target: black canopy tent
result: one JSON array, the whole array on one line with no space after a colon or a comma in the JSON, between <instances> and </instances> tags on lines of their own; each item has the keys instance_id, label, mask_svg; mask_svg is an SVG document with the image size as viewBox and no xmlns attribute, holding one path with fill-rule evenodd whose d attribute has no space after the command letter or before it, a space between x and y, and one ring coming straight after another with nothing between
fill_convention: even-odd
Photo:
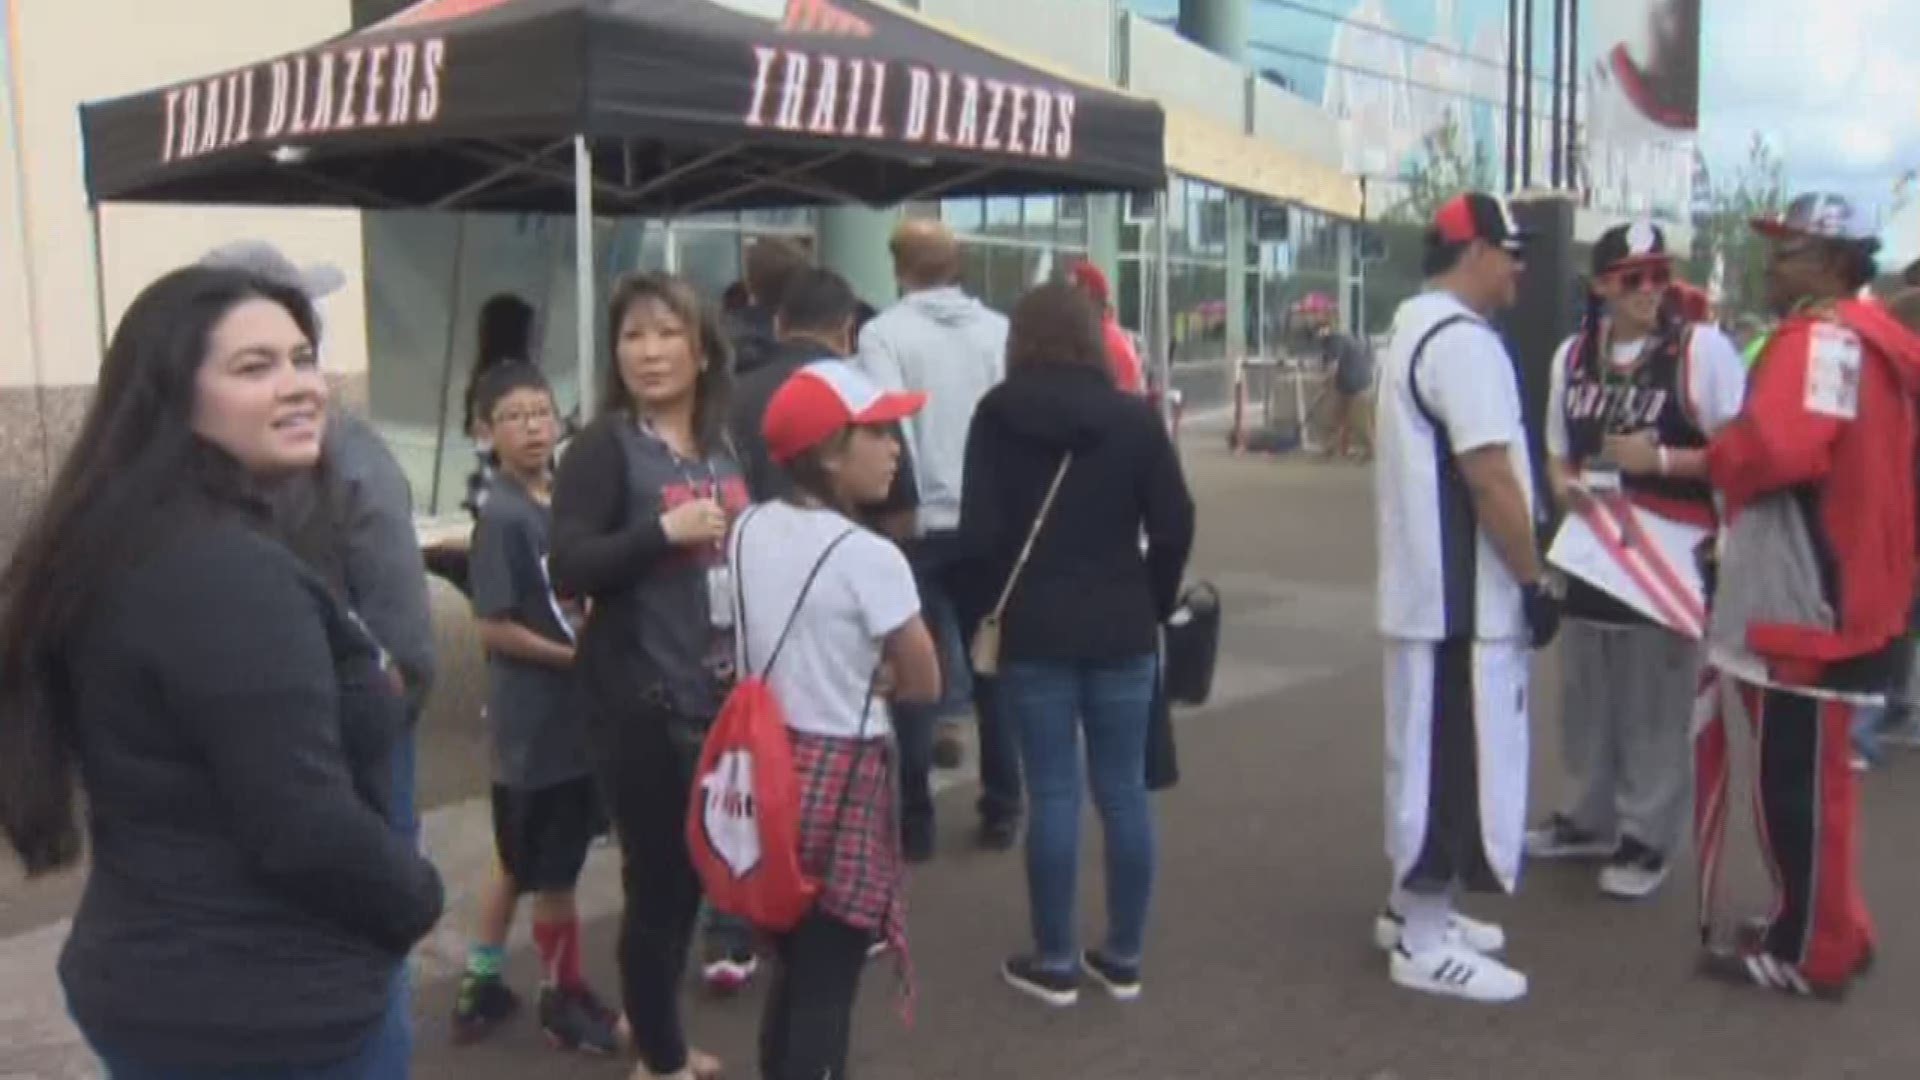
<instances>
[{"instance_id":1,"label":"black canopy tent","mask_svg":"<svg viewBox=\"0 0 1920 1080\"><path fill-rule=\"evenodd\" d=\"M381 23L257 63L81 108L86 179L92 204L111 201L575 213L582 407L589 408L592 382L592 221L595 215L668 215L780 206L857 203L879 206L935 197L1085 191L1165 191L1164 116L1154 103L1056 76L948 34L911 14L868 0L422 0Z\"/></svg>"}]
</instances>

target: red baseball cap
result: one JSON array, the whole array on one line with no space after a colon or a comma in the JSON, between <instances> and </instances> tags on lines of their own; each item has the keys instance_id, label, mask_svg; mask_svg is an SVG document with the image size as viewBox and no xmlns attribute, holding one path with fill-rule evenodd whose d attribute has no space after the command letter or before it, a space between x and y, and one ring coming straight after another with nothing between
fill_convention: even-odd
<instances>
[{"instance_id":1,"label":"red baseball cap","mask_svg":"<svg viewBox=\"0 0 1920 1080\"><path fill-rule=\"evenodd\" d=\"M814 448L848 426L892 423L919 413L928 396L920 392L884 392L853 366L841 360L815 362L794 373L773 394L762 422L762 433L772 459L783 464Z\"/></svg>"},{"instance_id":2,"label":"red baseball cap","mask_svg":"<svg viewBox=\"0 0 1920 1080\"><path fill-rule=\"evenodd\" d=\"M1433 232L1445 244L1465 244L1478 239L1517 254L1525 250L1531 234L1517 225L1505 200L1480 192L1469 192L1451 198L1437 210L1432 221Z\"/></svg>"},{"instance_id":3,"label":"red baseball cap","mask_svg":"<svg viewBox=\"0 0 1920 1080\"><path fill-rule=\"evenodd\" d=\"M1097 302L1104 304L1109 302L1111 294L1109 280L1103 271L1096 265L1088 261L1079 261L1072 266L1069 275L1072 282L1092 295Z\"/></svg>"}]
</instances>

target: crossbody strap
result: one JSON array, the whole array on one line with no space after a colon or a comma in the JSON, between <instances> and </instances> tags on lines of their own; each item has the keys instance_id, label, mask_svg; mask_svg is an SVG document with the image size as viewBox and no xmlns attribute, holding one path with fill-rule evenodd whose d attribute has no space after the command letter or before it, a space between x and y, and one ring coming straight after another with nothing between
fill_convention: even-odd
<instances>
[{"instance_id":1,"label":"crossbody strap","mask_svg":"<svg viewBox=\"0 0 1920 1080\"><path fill-rule=\"evenodd\" d=\"M1073 454L1069 450L1062 458L1023 545L994 608L992 617L996 622L1002 619L1018 582L1029 559L1072 462Z\"/></svg>"},{"instance_id":2,"label":"crossbody strap","mask_svg":"<svg viewBox=\"0 0 1920 1080\"><path fill-rule=\"evenodd\" d=\"M756 674L763 679L770 673L792 632L806 600L826 563L836 549L857 531L857 527L849 526L829 543L815 561L804 581L764 667ZM757 509L745 515L736 530L734 543L736 570L734 583L738 616L741 670L753 672L748 654L747 616L744 587L744 534L749 521L758 514Z\"/></svg>"}]
</instances>

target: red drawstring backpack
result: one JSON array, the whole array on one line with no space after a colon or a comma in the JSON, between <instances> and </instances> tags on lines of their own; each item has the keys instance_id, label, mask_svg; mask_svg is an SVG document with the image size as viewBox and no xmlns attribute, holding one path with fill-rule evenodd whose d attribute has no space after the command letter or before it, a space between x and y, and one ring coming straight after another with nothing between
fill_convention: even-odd
<instances>
[{"instance_id":1,"label":"red drawstring backpack","mask_svg":"<svg viewBox=\"0 0 1920 1080\"><path fill-rule=\"evenodd\" d=\"M724 702L706 738L695 770L686 828L691 859L709 902L717 909L770 932L784 932L796 926L813 907L822 887L800 867L800 787L784 711L766 679L786 642L815 580L833 551L855 531L849 528L830 543L811 568L766 665L755 673L747 657L745 600L736 566L735 582L741 677ZM736 529L736 553L750 517L750 513Z\"/></svg>"}]
</instances>

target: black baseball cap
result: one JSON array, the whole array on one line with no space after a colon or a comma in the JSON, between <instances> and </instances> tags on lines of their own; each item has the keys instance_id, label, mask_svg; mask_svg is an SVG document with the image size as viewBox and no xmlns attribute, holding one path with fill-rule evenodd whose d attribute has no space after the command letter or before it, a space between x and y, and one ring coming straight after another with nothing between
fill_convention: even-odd
<instances>
[{"instance_id":1,"label":"black baseball cap","mask_svg":"<svg viewBox=\"0 0 1920 1080\"><path fill-rule=\"evenodd\" d=\"M1664 233L1657 225L1642 221L1613 227L1602 234L1591 251L1591 273L1596 277L1615 271L1642 265L1671 263L1671 257Z\"/></svg>"},{"instance_id":2,"label":"black baseball cap","mask_svg":"<svg viewBox=\"0 0 1920 1080\"><path fill-rule=\"evenodd\" d=\"M1481 192L1468 192L1454 197L1442 205L1435 214L1431 226L1433 235L1443 244L1464 244L1480 240L1515 254L1523 253L1533 234L1518 227L1505 200Z\"/></svg>"}]
</instances>

